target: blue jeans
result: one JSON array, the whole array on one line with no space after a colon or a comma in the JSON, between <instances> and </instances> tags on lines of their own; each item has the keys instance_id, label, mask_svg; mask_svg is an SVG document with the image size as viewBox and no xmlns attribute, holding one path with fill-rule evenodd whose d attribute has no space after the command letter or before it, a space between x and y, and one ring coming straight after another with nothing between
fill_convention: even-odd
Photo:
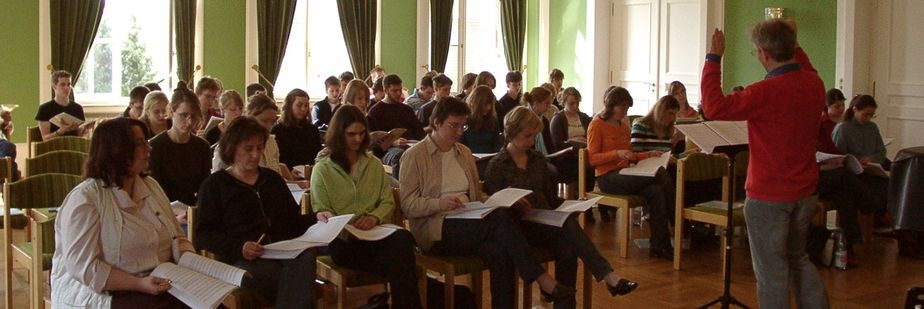
<instances>
[{"instance_id":1,"label":"blue jeans","mask_svg":"<svg viewBox=\"0 0 924 309\"><path fill-rule=\"evenodd\" d=\"M757 282L759 308L790 308L790 286L793 286L799 308L830 308L823 283L805 251L807 232L816 208L817 196L812 196L793 202L770 202L747 198L745 204L744 213L746 221L753 266Z\"/></svg>"}]
</instances>

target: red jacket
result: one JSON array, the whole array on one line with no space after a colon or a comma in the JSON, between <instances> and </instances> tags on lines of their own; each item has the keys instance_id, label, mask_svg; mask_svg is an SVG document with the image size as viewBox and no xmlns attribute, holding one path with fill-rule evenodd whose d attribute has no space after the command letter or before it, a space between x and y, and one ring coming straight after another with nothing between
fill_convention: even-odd
<instances>
[{"instance_id":1,"label":"red jacket","mask_svg":"<svg viewBox=\"0 0 924 309\"><path fill-rule=\"evenodd\" d=\"M824 85L802 48L798 48L794 56L796 64L785 65L771 71L766 78L749 86L743 91L726 96L721 90L721 69L720 58L713 54L707 55L701 83L702 103L706 117L711 120L748 121L748 127L750 156L746 189L749 197L770 202L791 202L803 199L815 193L818 179L818 168L815 157L820 121L818 114L824 109L825 91Z\"/></svg>"}]
</instances>

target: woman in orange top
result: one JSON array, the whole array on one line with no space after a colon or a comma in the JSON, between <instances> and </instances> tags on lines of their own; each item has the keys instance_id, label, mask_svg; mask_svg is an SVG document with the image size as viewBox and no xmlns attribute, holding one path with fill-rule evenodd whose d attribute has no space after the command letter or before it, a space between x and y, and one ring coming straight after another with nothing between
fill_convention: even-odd
<instances>
[{"instance_id":1,"label":"woman in orange top","mask_svg":"<svg viewBox=\"0 0 924 309\"><path fill-rule=\"evenodd\" d=\"M647 158L662 155L661 151L633 152L630 141L630 124L626 115L634 100L625 88L611 86L606 92L604 98L605 109L596 115L590 123L587 134L589 158L590 164L594 166L600 189L606 193L622 195L641 195L645 200L651 224L651 245L650 256L673 260L673 250L670 242L669 223L674 212L674 185L672 179L663 168L653 177L619 175L620 170Z\"/></svg>"}]
</instances>

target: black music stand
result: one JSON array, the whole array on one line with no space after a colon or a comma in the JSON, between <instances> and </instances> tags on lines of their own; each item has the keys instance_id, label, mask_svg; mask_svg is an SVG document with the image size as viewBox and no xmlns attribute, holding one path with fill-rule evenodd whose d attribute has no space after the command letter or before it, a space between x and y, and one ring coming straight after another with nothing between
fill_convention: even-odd
<instances>
[{"instance_id":1,"label":"black music stand","mask_svg":"<svg viewBox=\"0 0 924 309\"><path fill-rule=\"evenodd\" d=\"M701 309L709 307L716 304L721 304L721 309L728 309L731 303L742 308L748 309L748 307L735 299L730 292L731 276L732 240L734 232L733 225L733 207L735 199L735 175L734 171L735 167L735 158L740 153L748 150L748 144L740 144L738 145L728 145L718 146L713 149L712 153L720 153L728 155L728 176L727 185L729 189L727 196L727 224L725 230L726 243L725 250L725 258L724 290L723 294L716 299L700 307Z\"/></svg>"}]
</instances>

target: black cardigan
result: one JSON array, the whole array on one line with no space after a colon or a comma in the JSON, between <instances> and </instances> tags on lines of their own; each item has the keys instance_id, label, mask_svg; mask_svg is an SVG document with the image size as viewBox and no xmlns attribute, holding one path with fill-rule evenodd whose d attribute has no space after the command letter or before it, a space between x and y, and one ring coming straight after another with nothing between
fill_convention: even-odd
<instances>
[{"instance_id":1,"label":"black cardigan","mask_svg":"<svg viewBox=\"0 0 924 309\"><path fill-rule=\"evenodd\" d=\"M243 259L242 252L243 244L248 241L256 241L266 232L266 237L263 244L295 238L303 234L309 226L316 222L316 217L300 215L300 208L293 198L284 180L274 171L260 167L258 179L253 186L243 183L223 169L209 176L201 186L198 195L198 219L195 226L196 236L196 246L200 249L208 250L215 254L218 260L230 264Z\"/></svg>"},{"instance_id":2,"label":"black cardigan","mask_svg":"<svg viewBox=\"0 0 924 309\"><path fill-rule=\"evenodd\" d=\"M567 147L571 147L573 145L568 144L568 121L563 110L554 115L551 121L550 127L552 140L556 149L563 149ZM585 131L585 138L590 121L592 120L590 116L582 112L577 112L581 123Z\"/></svg>"},{"instance_id":3,"label":"black cardigan","mask_svg":"<svg viewBox=\"0 0 924 309\"><path fill-rule=\"evenodd\" d=\"M270 131L275 137L279 150L279 161L285 164L290 169L297 165L314 164L317 154L323 148L320 133L317 128L304 120L299 126L286 126L281 123L274 125ZM310 178L310 175L305 176Z\"/></svg>"}]
</instances>

